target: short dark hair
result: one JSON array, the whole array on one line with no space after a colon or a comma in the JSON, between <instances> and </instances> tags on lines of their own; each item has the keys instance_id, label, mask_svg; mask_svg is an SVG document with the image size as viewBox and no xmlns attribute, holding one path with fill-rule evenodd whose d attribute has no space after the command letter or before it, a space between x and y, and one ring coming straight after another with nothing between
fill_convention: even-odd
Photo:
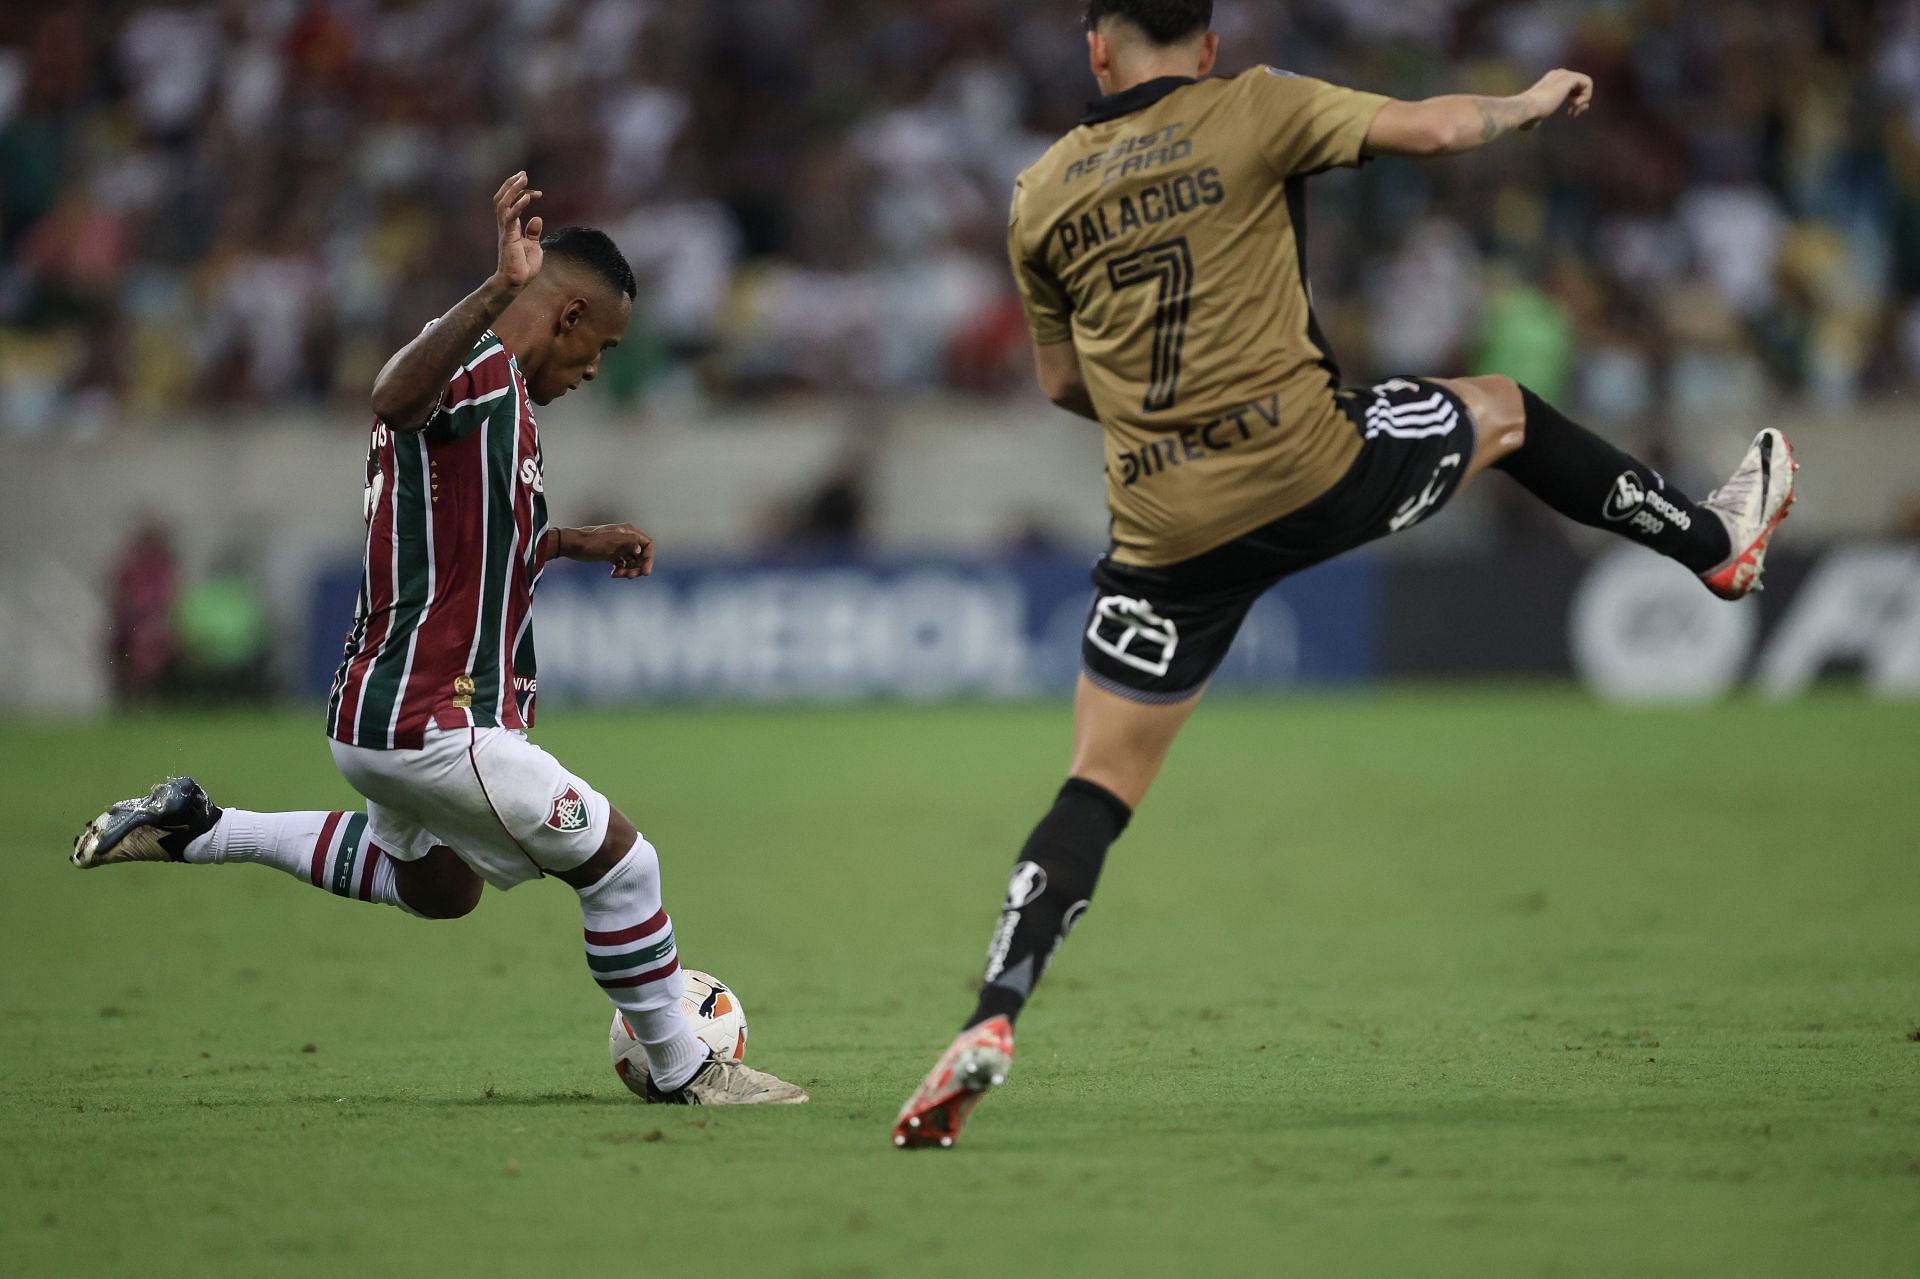
<instances>
[{"instance_id":1,"label":"short dark hair","mask_svg":"<svg viewBox=\"0 0 1920 1279\"><path fill-rule=\"evenodd\" d=\"M572 261L590 270L611 287L618 290L631 300L637 298L636 281L631 267L611 238L601 231L585 227L571 226L557 229L542 236L540 243L543 254Z\"/></svg>"},{"instance_id":2,"label":"short dark hair","mask_svg":"<svg viewBox=\"0 0 1920 1279\"><path fill-rule=\"evenodd\" d=\"M1108 17L1124 18L1138 27L1157 45L1165 46L1178 43L1210 28L1212 22L1213 0L1086 0L1086 26L1091 31Z\"/></svg>"}]
</instances>

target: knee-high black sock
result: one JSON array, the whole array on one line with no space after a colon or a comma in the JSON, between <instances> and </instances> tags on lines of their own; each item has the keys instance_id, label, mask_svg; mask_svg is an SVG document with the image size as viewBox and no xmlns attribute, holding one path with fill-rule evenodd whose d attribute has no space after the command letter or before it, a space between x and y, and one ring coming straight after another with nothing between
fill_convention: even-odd
<instances>
[{"instance_id":1,"label":"knee-high black sock","mask_svg":"<svg viewBox=\"0 0 1920 1279\"><path fill-rule=\"evenodd\" d=\"M1697 573L1709 573L1732 555L1726 530L1720 519L1668 485L1659 473L1570 420L1530 390L1521 388L1526 414L1524 446L1495 464L1560 514L1579 523L1617 533L1676 560Z\"/></svg>"},{"instance_id":2,"label":"knee-high black sock","mask_svg":"<svg viewBox=\"0 0 1920 1279\"><path fill-rule=\"evenodd\" d=\"M1051 810L1032 832L1013 871L1000 918L989 949L988 965L975 1012L965 1024L970 1027L999 1014L1015 1020L1060 944L1089 904L1107 851L1129 822L1132 809L1102 786L1076 778L1063 785Z\"/></svg>"}]
</instances>

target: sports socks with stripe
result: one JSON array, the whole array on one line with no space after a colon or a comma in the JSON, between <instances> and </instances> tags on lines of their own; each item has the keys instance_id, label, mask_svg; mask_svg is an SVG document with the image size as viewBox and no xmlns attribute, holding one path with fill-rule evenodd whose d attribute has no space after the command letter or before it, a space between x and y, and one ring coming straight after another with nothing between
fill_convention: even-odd
<instances>
[{"instance_id":1,"label":"sports socks with stripe","mask_svg":"<svg viewBox=\"0 0 1920 1279\"><path fill-rule=\"evenodd\" d=\"M335 811L260 813L228 807L212 829L187 845L181 859L197 864L252 862L272 867L341 897L390 905L418 915L399 895L394 864L368 837L366 814Z\"/></svg>"},{"instance_id":2,"label":"sports socks with stripe","mask_svg":"<svg viewBox=\"0 0 1920 1279\"><path fill-rule=\"evenodd\" d=\"M597 983L623 1015L647 1054L651 1078L660 1090L670 1092L684 1086L707 1060L708 1051L681 1007L684 985L670 918L662 907L659 861L653 846L641 837L608 874L580 892L587 962ZM227 807L213 829L186 845L181 860L195 865L252 862L272 867L342 897L391 905L419 916L399 895L394 862L368 838L366 814L335 811L263 813Z\"/></svg>"},{"instance_id":3,"label":"sports socks with stripe","mask_svg":"<svg viewBox=\"0 0 1920 1279\"><path fill-rule=\"evenodd\" d=\"M1699 575L1711 573L1733 554L1726 528L1718 517L1668 486L1661 474L1570 420L1529 389L1521 387L1526 416L1524 446L1494 464L1560 514L1576 522L1622 535L1678 561Z\"/></svg>"},{"instance_id":4,"label":"sports socks with stripe","mask_svg":"<svg viewBox=\"0 0 1920 1279\"><path fill-rule=\"evenodd\" d=\"M641 836L615 866L597 882L578 891L584 923L586 958L594 979L620 1011L645 1052L654 1086L666 1093L684 1086L708 1059L708 1047L697 1038L681 1003L684 987L671 921L662 905L660 868L656 849Z\"/></svg>"},{"instance_id":5,"label":"sports socks with stripe","mask_svg":"<svg viewBox=\"0 0 1920 1279\"><path fill-rule=\"evenodd\" d=\"M969 1028L997 1015L1016 1019L1061 943L1087 909L1108 850L1130 821L1131 809L1122 800L1094 782L1072 777L1062 787L1051 810L1032 832L1013 871L999 922L989 948L988 964L975 1011L965 1024Z\"/></svg>"}]
</instances>

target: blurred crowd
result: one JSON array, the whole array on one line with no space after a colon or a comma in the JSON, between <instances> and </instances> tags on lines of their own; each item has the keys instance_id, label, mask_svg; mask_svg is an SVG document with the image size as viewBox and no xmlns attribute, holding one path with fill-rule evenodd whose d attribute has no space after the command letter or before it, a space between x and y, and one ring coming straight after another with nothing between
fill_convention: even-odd
<instances>
[{"instance_id":1,"label":"blurred crowd","mask_svg":"<svg viewBox=\"0 0 1920 1279\"><path fill-rule=\"evenodd\" d=\"M270 623L258 584L260 574L249 566L244 548L232 548L204 574L186 573L176 552L174 531L165 519L150 514L137 518L111 563L106 594L110 609L104 657L107 675L117 701L129 707L168 701L214 703L268 699L272 691Z\"/></svg>"},{"instance_id":2,"label":"blurred crowd","mask_svg":"<svg viewBox=\"0 0 1920 1279\"><path fill-rule=\"evenodd\" d=\"M34 1L0 7L0 432L86 435L184 415L242 423L262 404L338 407L354 424L378 363L491 269L488 194L521 166L544 188L546 223L592 222L616 236L644 282L633 335L589 394L629 412L777 395L945 390L974 395L1030 394L1024 333L1003 258L1006 207L1013 176L1073 122L1091 90L1075 0L235 0L222 3ZM1381 163L1318 183L1312 248L1317 296L1351 373L1507 371L1603 422L1681 421L1749 411L1787 393L1838 405L1920 380L1920 0L1219 0L1224 70L1265 62L1399 96L1514 91L1557 64L1595 73L1601 96L1588 119L1443 164Z\"/></svg>"}]
</instances>

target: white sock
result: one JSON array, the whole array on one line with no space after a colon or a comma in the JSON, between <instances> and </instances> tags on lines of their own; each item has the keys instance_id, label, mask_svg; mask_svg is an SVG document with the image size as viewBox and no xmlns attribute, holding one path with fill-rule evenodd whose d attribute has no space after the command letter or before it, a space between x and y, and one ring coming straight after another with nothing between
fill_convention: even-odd
<instances>
[{"instance_id":1,"label":"white sock","mask_svg":"<svg viewBox=\"0 0 1920 1279\"><path fill-rule=\"evenodd\" d=\"M651 1077L663 1092L673 1092L690 1081L711 1055L711 1049L693 1033L691 1025L687 1023L683 1033L677 1033L675 1038L660 1044L642 1043L648 1058ZM680 1020L685 1023L686 1019L683 1014Z\"/></svg>"},{"instance_id":2,"label":"white sock","mask_svg":"<svg viewBox=\"0 0 1920 1279\"><path fill-rule=\"evenodd\" d=\"M662 907L658 856L652 845L642 837L603 879L579 892L583 915L587 958L595 979L626 1018L646 1054L655 1086L668 1093L685 1085L707 1059L708 1049L697 1037L681 1003L684 987L670 919Z\"/></svg>"},{"instance_id":3,"label":"white sock","mask_svg":"<svg viewBox=\"0 0 1920 1279\"><path fill-rule=\"evenodd\" d=\"M339 896L390 905L415 914L399 896L393 861L367 838L365 814L328 811L261 813L227 807L214 827L183 849L183 861L199 864L254 862L272 867Z\"/></svg>"}]
</instances>

